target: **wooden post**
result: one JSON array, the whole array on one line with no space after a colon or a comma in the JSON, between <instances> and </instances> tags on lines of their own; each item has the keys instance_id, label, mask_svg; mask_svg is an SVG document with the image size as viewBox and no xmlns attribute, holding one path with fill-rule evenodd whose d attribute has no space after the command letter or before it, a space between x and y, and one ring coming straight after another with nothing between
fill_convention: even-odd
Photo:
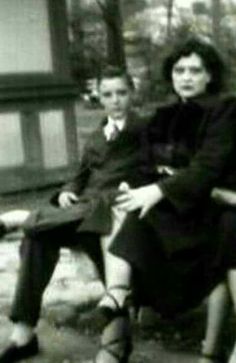
<instances>
[{"instance_id":1,"label":"wooden post","mask_svg":"<svg viewBox=\"0 0 236 363\"><path fill-rule=\"evenodd\" d=\"M62 182L73 174L78 158L77 133L74 107L77 94L77 87L70 78L70 71L68 55L67 25L65 0L25 0L21 2L14 0L8 1L0 1L0 126L1 130L0 141L0 192L2 193L34 188Z\"/></svg>"}]
</instances>

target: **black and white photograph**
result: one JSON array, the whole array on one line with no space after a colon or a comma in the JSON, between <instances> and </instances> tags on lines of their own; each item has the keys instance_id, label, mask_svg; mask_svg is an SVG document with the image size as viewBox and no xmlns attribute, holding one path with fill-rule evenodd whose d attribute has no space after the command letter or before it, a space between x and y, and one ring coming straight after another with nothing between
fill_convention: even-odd
<instances>
[{"instance_id":1,"label":"black and white photograph","mask_svg":"<svg viewBox=\"0 0 236 363\"><path fill-rule=\"evenodd\" d=\"M0 363L236 363L236 0L0 0L0 291Z\"/></svg>"}]
</instances>

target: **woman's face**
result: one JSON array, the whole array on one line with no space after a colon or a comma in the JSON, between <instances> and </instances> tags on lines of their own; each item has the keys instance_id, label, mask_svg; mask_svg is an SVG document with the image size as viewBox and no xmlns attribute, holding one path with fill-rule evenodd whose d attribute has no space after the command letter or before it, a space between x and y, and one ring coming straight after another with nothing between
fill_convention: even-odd
<instances>
[{"instance_id":1,"label":"woman's face","mask_svg":"<svg viewBox=\"0 0 236 363\"><path fill-rule=\"evenodd\" d=\"M172 71L172 79L173 87L176 93L184 100L198 96L205 93L208 85L211 79L211 75L206 69L200 56L196 53L192 53L191 55L181 57L174 65Z\"/></svg>"}]
</instances>

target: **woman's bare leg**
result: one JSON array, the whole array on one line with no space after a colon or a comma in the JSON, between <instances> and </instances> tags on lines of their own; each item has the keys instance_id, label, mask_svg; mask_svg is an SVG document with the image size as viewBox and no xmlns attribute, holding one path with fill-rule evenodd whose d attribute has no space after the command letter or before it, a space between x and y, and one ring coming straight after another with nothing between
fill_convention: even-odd
<instances>
[{"instance_id":1,"label":"woman's bare leg","mask_svg":"<svg viewBox=\"0 0 236 363\"><path fill-rule=\"evenodd\" d=\"M206 333L202 349L202 353L207 356L200 359L200 363L207 363L215 361L210 358L221 354L222 350L222 337L224 330L225 323L227 319L229 308L230 300L229 291L227 287L226 283L220 283L212 292L209 297L208 301L207 312L207 316ZM206 357L209 356L209 358Z\"/></svg>"},{"instance_id":2,"label":"woman's bare leg","mask_svg":"<svg viewBox=\"0 0 236 363\"><path fill-rule=\"evenodd\" d=\"M236 269L233 269L228 272L228 283L230 292L232 299L234 311L234 314L236 314ZM236 363L236 340L229 360L229 363Z\"/></svg>"},{"instance_id":3,"label":"woman's bare leg","mask_svg":"<svg viewBox=\"0 0 236 363\"><path fill-rule=\"evenodd\" d=\"M112 242L119 231L126 218L126 213L115 208L113 208L113 226L111 234L101 237L101 244L104 258L105 276L105 282L107 291L112 294L120 306L123 306L124 302L126 298L130 288L131 272L131 267L128 262L116 256L109 252L109 248ZM108 306L115 307L114 302L110 297L105 295L99 303L99 306ZM120 289L119 286L125 287Z\"/></svg>"}]
</instances>

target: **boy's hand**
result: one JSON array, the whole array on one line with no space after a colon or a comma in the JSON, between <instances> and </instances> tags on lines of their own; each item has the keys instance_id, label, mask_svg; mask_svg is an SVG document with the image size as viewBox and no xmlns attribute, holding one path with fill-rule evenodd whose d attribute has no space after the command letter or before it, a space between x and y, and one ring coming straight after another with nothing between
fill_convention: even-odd
<instances>
[{"instance_id":1,"label":"boy's hand","mask_svg":"<svg viewBox=\"0 0 236 363\"><path fill-rule=\"evenodd\" d=\"M75 193L71 192L67 192L65 191L61 193L60 194L58 198L58 202L60 207L65 208L70 206L78 201L78 198Z\"/></svg>"},{"instance_id":2,"label":"boy's hand","mask_svg":"<svg viewBox=\"0 0 236 363\"><path fill-rule=\"evenodd\" d=\"M171 176L175 174L176 173L176 169L170 166L162 165L158 166L157 167L157 171L159 174L168 175L166 176Z\"/></svg>"}]
</instances>

